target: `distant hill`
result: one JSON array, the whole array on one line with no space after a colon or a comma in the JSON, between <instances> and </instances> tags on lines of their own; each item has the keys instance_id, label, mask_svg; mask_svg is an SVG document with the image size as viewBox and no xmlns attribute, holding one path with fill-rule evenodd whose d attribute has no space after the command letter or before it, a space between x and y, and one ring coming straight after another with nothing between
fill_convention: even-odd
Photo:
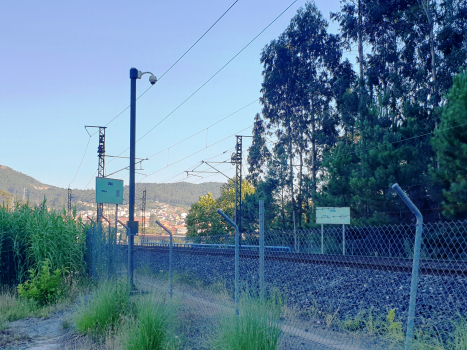
<instances>
[{"instance_id":1,"label":"distant hill","mask_svg":"<svg viewBox=\"0 0 467 350\"><path fill-rule=\"evenodd\" d=\"M48 207L62 207L66 206L68 193L66 189L50 185L44 184L29 176L0 164L0 190L7 190L12 196L22 200L24 188L26 189L26 196L32 204L42 202L45 194L47 200ZM143 190L146 189L146 194L147 202L151 202L156 201L173 205L190 206L198 200L200 196L211 192L217 199L220 195L220 188L223 183L213 182L208 182L199 184L181 183L158 184L156 183L142 183L136 184L136 202L139 203L141 199ZM73 189L72 194L72 203L79 201L94 202L95 198L95 190L81 190ZM124 204L128 198L128 186L124 187ZM1 203L4 198L0 198Z\"/></svg>"}]
</instances>

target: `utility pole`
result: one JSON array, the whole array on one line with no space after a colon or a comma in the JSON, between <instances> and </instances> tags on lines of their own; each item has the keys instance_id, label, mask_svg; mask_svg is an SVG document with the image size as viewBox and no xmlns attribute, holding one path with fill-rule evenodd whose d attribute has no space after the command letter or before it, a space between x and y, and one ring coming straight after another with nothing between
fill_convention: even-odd
<instances>
[{"instance_id":1,"label":"utility pole","mask_svg":"<svg viewBox=\"0 0 467 350\"><path fill-rule=\"evenodd\" d=\"M241 206L242 200L242 136L236 134L236 142L235 153L232 154L231 159L232 164L236 164L235 188L235 204L234 221L237 226L240 233L241 233L241 214L242 210Z\"/></svg>"},{"instance_id":2,"label":"utility pole","mask_svg":"<svg viewBox=\"0 0 467 350\"><path fill-rule=\"evenodd\" d=\"M88 128L99 128L99 137L98 152L97 150L98 156L98 177L102 178L105 177L105 129L108 127L98 126L85 126L86 132ZM97 223L100 224L101 222L101 218L103 211L103 203L96 203L97 207Z\"/></svg>"},{"instance_id":3,"label":"utility pole","mask_svg":"<svg viewBox=\"0 0 467 350\"><path fill-rule=\"evenodd\" d=\"M145 216L146 202L146 189L143 190L142 207L142 233L144 236L145 232L146 216L146 214Z\"/></svg>"},{"instance_id":4,"label":"utility pole","mask_svg":"<svg viewBox=\"0 0 467 350\"><path fill-rule=\"evenodd\" d=\"M129 230L128 239L128 283L132 289L134 285L133 280L133 251L134 235L136 235L138 231L138 223L134 221L135 191L135 178L136 144L136 80L141 78L143 74L152 74L149 78L150 83L153 85L157 82L157 79L152 72L142 72L133 67L130 71L131 88L130 89L130 159L129 190L129 220L126 222Z\"/></svg>"},{"instance_id":5,"label":"utility pole","mask_svg":"<svg viewBox=\"0 0 467 350\"><path fill-rule=\"evenodd\" d=\"M68 215L71 215L72 206L71 201L72 196L72 192L71 188L68 188Z\"/></svg>"},{"instance_id":6,"label":"utility pole","mask_svg":"<svg viewBox=\"0 0 467 350\"><path fill-rule=\"evenodd\" d=\"M99 135L98 156L99 160L98 171L98 177L105 177L105 131L106 127L99 127ZM97 220L99 225L101 222L101 218L103 214L103 203L98 203L97 205L98 211L98 215Z\"/></svg>"}]
</instances>

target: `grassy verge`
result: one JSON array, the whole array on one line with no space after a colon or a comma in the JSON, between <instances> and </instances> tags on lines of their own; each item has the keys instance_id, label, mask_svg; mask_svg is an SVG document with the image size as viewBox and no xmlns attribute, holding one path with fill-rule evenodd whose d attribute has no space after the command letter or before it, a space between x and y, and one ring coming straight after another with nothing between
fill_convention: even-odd
<instances>
[{"instance_id":1,"label":"grassy verge","mask_svg":"<svg viewBox=\"0 0 467 350\"><path fill-rule=\"evenodd\" d=\"M123 282L103 282L93 292L88 301L82 298L80 306L73 318L79 333L91 336L93 342L105 347L110 344L116 349L120 348L128 350L137 349L177 349L180 344L180 339L172 334L173 326L177 308L162 293L130 296L128 285Z\"/></svg>"},{"instance_id":2,"label":"grassy verge","mask_svg":"<svg viewBox=\"0 0 467 350\"><path fill-rule=\"evenodd\" d=\"M129 288L126 283L113 281L102 283L99 287L94 290L91 296L91 300L88 302L82 297L80 306L75 316L75 321L77 329L80 333L84 333L101 336L108 330L115 330L118 325L129 312Z\"/></svg>"},{"instance_id":3,"label":"grassy verge","mask_svg":"<svg viewBox=\"0 0 467 350\"><path fill-rule=\"evenodd\" d=\"M31 317L43 318L48 317L53 313L64 309L69 306L69 299L62 298L56 303L42 306L36 302L19 297L15 289L3 286L4 287L0 287L0 330L7 327L7 323L21 319Z\"/></svg>"},{"instance_id":4,"label":"grassy verge","mask_svg":"<svg viewBox=\"0 0 467 350\"><path fill-rule=\"evenodd\" d=\"M171 331L173 327L176 309L170 301L163 297L149 294L141 297L135 302L136 306L136 315L128 324L126 345L126 349L131 350L146 350L173 349L177 348L178 337L172 335Z\"/></svg>"},{"instance_id":5,"label":"grassy verge","mask_svg":"<svg viewBox=\"0 0 467 350\"><path fill-rule=\"evenodd\" d=\"M232 311L225 311L217 331L210 341L209 347L221 350L227 349L246 350L252 349L265 350L276 349L281 331L280 324L280 318L282 302L277 294L272 296L269 300L263 301L249 295L245 295L241 298L239 308L239 316Z\"/></svg>"}]
</instances>

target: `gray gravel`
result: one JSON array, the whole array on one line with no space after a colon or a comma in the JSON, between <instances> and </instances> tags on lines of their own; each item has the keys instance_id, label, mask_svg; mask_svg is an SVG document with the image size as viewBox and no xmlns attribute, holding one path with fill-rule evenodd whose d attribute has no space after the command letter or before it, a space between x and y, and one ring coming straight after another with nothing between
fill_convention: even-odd
<instances>
[{"instance_id":1,"label":"gray gravel","mask_svg":"<svg viewBox=\"0 0 467 350\"><path fill-rule=\"evenodd\" d=\"M278 288L287 298L287 304L296 307L300 314L315 311L322 314L333 314L338 309L337 316L341 321L372 309L373 315L385 316L390 309L396 309L396 318L405 324L408 310L411 274L401 273L308 264L265 260L265 281L269 289ZM436 322L455 318L457 313L467 316L467 279L459 277L428 276L422 275L419 281L416 314L416 323L423 322L422 318ZM228 289L232 290L234 286L234 257L174 253L174 271L191 273L208 285L220 279L225 281ZM137 250L135 254L135 266L148 266L158 271L168 271L168 253L153 253ZM258 278L259 262L255 259L240 259L240 280L242 285L252 289L258 288Z\"/></svg>"}]
</instances>

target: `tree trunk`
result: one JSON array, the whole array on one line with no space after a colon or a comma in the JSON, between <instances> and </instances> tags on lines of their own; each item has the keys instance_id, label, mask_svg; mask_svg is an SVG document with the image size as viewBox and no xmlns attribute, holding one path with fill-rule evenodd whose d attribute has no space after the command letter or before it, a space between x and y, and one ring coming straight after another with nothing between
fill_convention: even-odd
<instances>
[{"instance_id":1,"label":"tree trunk","mask_svg":"<svg viewBox=\"0 0 467 350\"><path fill-rule=\"evenodd\" d=\"M359 64L359 72L360 78L362 81L363 77L363 45L362 40L363 42L362 27L362 17L361 4L361 0L359 0L358 3L358 44Z\"/></svg>"},{"instance_id":2,"label":"tree trunk","mask_svg":"<svg viewBox=\"0 0 467 350\"><path fill-rule=\"evenodd\" d=\"M303 154L303 150L301 146L300 148L299 157L300 161L299 170L299 186L298 207L298 222L300 229L302 226L302 222L303 202ZM302 142L302 138L301 137L300 142Z\"/></svg>"},{"instance_id":3,"label":"tree trunk","mask_svg":"<svg viewBox=\"0 0 467 350\"><path fill-rule=\"evenodd\" d=\"M312 201L312 206L314 209L314 202L316 190L316 154L315 133L315 121L314 114L312 114L312 124L311 122L312 130L312 140L311 138L312 144L312 193L312 197L313 203Z\"/></svg>"},{"instance_id":4,"label":"tree trunk","mask_svg":"<svg viewBox=\"0 0 467 350\"><path fill-rule=\"evenodd\" d=\"M295 214L295 205L294 188L293 183L294 179L293 168L293 158L292 137L292 132L290 122L289 123L289 128L288 126L289 132L289 157L290 177L290 189L292 205L292 218Z\"/></svg>"}]
</instances>

